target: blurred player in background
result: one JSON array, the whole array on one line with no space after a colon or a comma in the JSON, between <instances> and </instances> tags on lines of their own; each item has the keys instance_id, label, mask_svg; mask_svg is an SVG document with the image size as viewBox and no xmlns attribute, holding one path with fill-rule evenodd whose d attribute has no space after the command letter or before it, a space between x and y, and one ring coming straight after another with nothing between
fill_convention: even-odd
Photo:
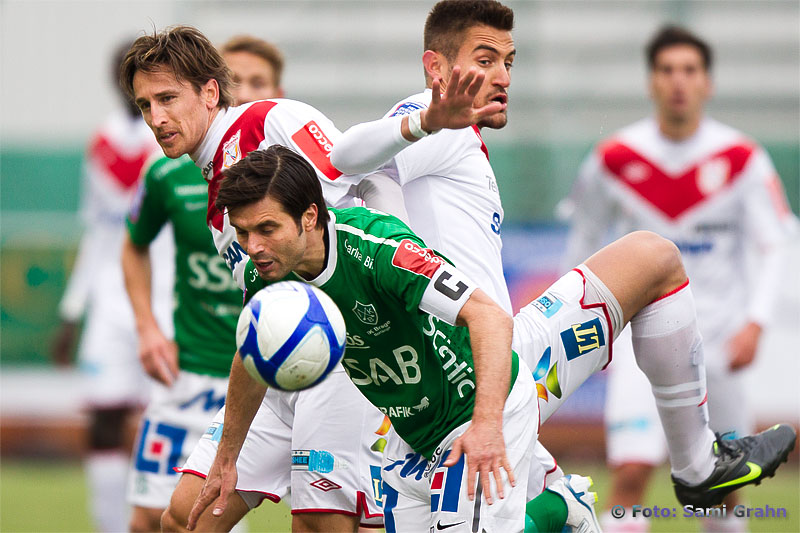
<instances>
[{"instance_id":1,"label":"blurred player in background","mask_svg":"<svg viewBox=\"0 0 800 533\"><path fill-rule=\"evenodd\" d=\"M340 366L319 386L305 391L290 393L260 388L259 411L245 414L222 410L215 419L214 427L219 427L227 415L256 417L241 454L231 455L228 448L217 449L220 431L207 433L189 457L168 509L162 517L162 526L169 531L186 527L194 501L201 492L214 500L223 486L220 502L199 517L198 530L227 530L266 498L276 502L286 495L286 487L291 484L293 529L301 531L355 531L359 525L382 525L380 471L384 415L366 401ZM221 172L255 149L277 143L287 145L301 153L313 166L330 204L351 206L357 203L351 192L354 181L342 176L327 160L332 142L341 134L325 116L306 104L289 100L264 100L233 108L230 73L222 58L204 36L194 28L179 26L137 40L124 60L121 81L128 94L132 95L167 156L176 158L188 153L209 183L207 221L217 248L243 289L243 271L248 258L224 215L213 206L222 177ZM221 465L238 467L238 478L220 480ZM330 464L320 464L310 456L331 458Z\"/></svg>"},{"instance_id":2,"label":"blurred player in background","mask_svg":"<svg viewBox=\"0 0 800 533\"><path fill-rule=\"evenodd\" d=\"M78 351L79 366L87 381L84 387L89 415L88 448L86 466L89 488L91 515L98 530L114 532L126 530L128 513L125 501L125 490L129 459L125 439L126 422L130 414L147 401L148 384L137 360L137 339L132 311L125 291L119 257L125 230L125 218L138 186L142 169L147 159L160 150L137 110L124 93L119 93L125 105L112 114L92 138L85 160L81 214L85 228L71 276L60 305L62 325L54 346L54 358L60 364L68 363L80 319L85 316L85 324ZM153 310L165 334L171 335L169 287L172 281L172 247L169 235L162 235L154 245ZM114 56L112 68L114 86L119 87L117 81L119 66L130 43L125 43Z\"/></svg>"},{"instance_id":3,"label":"blurred player in background","mask_svg":"<svg viewBox=\"0 0 800 533\"><path fill-rule=\"evenodd\" d=\"M515 317L514 342L523 343L557 326L561 328L538 353L527 350L527 362L539 384L541 422L546 420L581 382L611 361L610 343L629 319L637 341L636 357L654 388L661 420L667 432L675 488L682 503L700 505L721 499L721 487L738 487L751 479L739 475L744 459L758 447L772 465L795 444L790 427L751 438L719 444L708 427L705 403L705 380L692 296L674 245L652 233L640 232L624 236L560 279L538 299L522 309ZM483 126L498 128L505 126L510 70L516 52L511 34L514 14L496 2L446 0L435 5L426 23L426 38L423 62L430 91L401 102L382 120L353 127L334 145L333 163L345 172L367 172L376 167L401 182L412 227L417 228L427 244L442 251L508 309L508 300L500 259L502 211L496 182L477 128ZM469 89L463 106L455 86L478 71ZM782 441L783 452L775 457L771 451L773 439ZM606 310L595 319L579 314L600 307ZM676 277L664 285L665 268ZM442 164L442 154L452 157L451 164ZM571 509L564 509L567 521L571 521ZM731 480L717 488L720 478ZM437 133L442 127L456 130Z\"/></svg>"},{"instance_id":4,"label":"blurred player in background","mask_svg":"<svg viewBox=\"0 0 800 533\"><path fill-rule=\"evenodd\" d=\"M218 255L205 223L208 191L200 171L187 155L176 160L162 156L149 162L137 200L128 218L128 235L123 245L123 265L127 289L132 302L140 341L139 353L142 364L150 376L158 382L140 424L135 459L131 465L128 494L129 501L133 506L130 531L160 531L160 520L179 478L174 468L182 465L224 402L229 372L235 349L235 328L241 308L242 296L222 258ZM283 61L281 52L270 43L248 36L238 36L222 46L223 54L233 73L233 97L237 104L281 96L283 92L280 86ZM174 315L175 343L164 335L154 317L150 299L151 243L166 222L173 226L176 248L176 281L174 289L176 304Z\"/></svg>"},{"instance_id":5,"label":"blurred player in background","mask_svg":"<svg viewBox=\"0 0 800 533\"><path fill-rule=\"evenodd\" d=\"M764 149L740 132L705 116L704 107L712 92L710 47L698 37L679 27L665 27L654 36L646 50L649 72L649 87L656 114L626 127L596 147L585 162L573 190L562 205L571 215L572 226L566 255L570 264L600 248L613 228L615 235L642 229L654 231L673 241L680 248L697 303L698 324L703 337L707 374L710 427L728 440L753 432L753 422L746 403L745 382L739 371L753 362L763 329L768 326L785 272L787 246L795 220L789 209L779 177ZM615 363L610 367L606 420L608 462L612 468L612 490L606 501L608 506L642 504L652 469L667 458L667 449L649 384L635 363L629 331L614 344ZM605 530L648 531L649 525L645 518L616 520L608 512L603 518ZM744 531L747 523L732 517L704 519L707 531ZM759 259L754 272L747 271L748 253L755 251ZM734 493L726 501L729 509L737 502Z\"/></svg>"}]
</instances>

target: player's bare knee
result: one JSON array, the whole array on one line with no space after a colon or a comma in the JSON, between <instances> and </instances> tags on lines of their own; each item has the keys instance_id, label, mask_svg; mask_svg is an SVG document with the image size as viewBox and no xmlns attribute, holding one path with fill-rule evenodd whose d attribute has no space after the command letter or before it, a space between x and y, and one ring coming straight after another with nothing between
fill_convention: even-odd
<instances>
[{"instance_id":1,"label":"player's bare knee","mask_svg":"<svg viewBox=\"0 0 800 533\"><path fill-rule=\"evenodd\" d=\"M686 281L687 277L682 261L680 251L673 242L653 232L647 231L635 231L622 238L628 240L636 251L636 255L644 259L644 263L649 270L653 288L656 297L672 290Z\"/></svg>"},{"instance_id":2,"label":"player's bare knee","mask_svg":"<svg viewBox=\"0 0 800 533\"><path fill-rule=\"evenodd\" d=\"M182 520L181 516L175 516L173 506L171 505L162 513L160 523L161 531L166 532L177 532L184 531L187 520Z\"/></svg>"}]
</instances>

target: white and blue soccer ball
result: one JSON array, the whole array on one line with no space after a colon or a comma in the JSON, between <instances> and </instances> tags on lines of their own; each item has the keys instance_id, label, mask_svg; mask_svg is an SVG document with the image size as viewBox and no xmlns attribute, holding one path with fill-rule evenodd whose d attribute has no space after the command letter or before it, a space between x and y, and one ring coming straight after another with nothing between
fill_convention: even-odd
<instances>
[{"instance_id":1,"label":"white and blue soccer ball","mask_svg":"<svg viewBox=\"0 0 800 533\"><path fill-rule=\"evenodd\" d=\"M311 387L322 381L342 358L346 342L346 326L340 310L327 294L309 284L294 281L285 281L270 285L256 293L244 307L238 321L236 335L237 346L245 368L254 379L264 385L290 391Z\"/></svg>"}]
</instances>

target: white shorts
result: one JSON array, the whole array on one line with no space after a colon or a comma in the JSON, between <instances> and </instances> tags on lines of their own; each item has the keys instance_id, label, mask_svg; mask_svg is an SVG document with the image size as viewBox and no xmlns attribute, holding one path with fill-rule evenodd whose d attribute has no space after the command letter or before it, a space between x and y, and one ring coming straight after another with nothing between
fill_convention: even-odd
<instances>
[{"instance_id":1,"label":"white shorts","mask_svg":"<svg viewBox=\"0 0 800 533\"><path fill-rule=\"evenodd\" d=\"M603 303L591 303L585 299L586 283L585 276L595 277L589 270L581 266L564 275L552 285L538 298L521 309L514 319L513 348L533 371L539 402L540 423L544 423L588 377L605 367L611 359L611 347L615 326L621 316L619 305L609 291L603 298Z\"/></svg>"},{"instance_id":2,"label":"white shorts","mask_svg":"<svg viewBox=\"0 0 800 533\"><path fill-rule=\"evenodd\" d=\"M84 400L89 408L107 408L145 405L149 397L152 380L148 379L138 359L138 339L133 323L116 319L109 319L100 309L88 313L78 350L79 369L84 377Z\"/></svg>"},{"instance_id":3,"label":"white shorts","mask_svg":"<svg viewBox=\"0 0 800 533\"><path fill-rule=\"evenodd\" d=\"M227 378L214 377L181 371L171 388L158 384L154 385L152 399L141 419L128 484L128 502L135 506L162 509L168 506L173 491L180 476L174 469L184 463L198 441L205 432L214 416L224 404L227 387Z\"/></svg>"},{"instance_id":4,"label":"white shorts","mask_svg":"<svg viewBox=\"0 0 800 533\"><path fill-rule=\"evenodd\" d=\"M505 499L497 499L494 479L491 480L494 502L491 506L487 504L478 484L474 501L469 501L467 494L467 469L464 457L455 465L447 468L440 465L448 457L453 441L465 431L470 423L463 424L449 433L437 448L433 458L429 461L415 451L392 430L384 455L383 468L384 515L386 532L413 533L446 530L450 533L476 532L501 533L523 531L528 475L537 425L531 423L531 414L536 412L535 386L525 362L520 361L519 373L505 404L503 415L503 434L506 446L506 453L515 475L516 487L512 488L508 482L504 482Z\"/></svg>"},{"instance_id":5,"label":"white shorts","mask_svg":"<svg viewBox=\"0 0 800 533\"><path fill-rule=\"evenodd\" d=\"M605 409L606 449L608 463L615 466L626 463L662 464L668 456L665 438L649 383L646 377L636 364L632 346L630 327L626 327L614 343L614 362L609 368ZM718 365L707 366L707 382L709 417L709 425L713 430L722 434L729 433L728 437L736 438L753 433L753 422L743 392L745 385L742 373L729 371ZM724 344L704 341L703 350L707 360L724 360Z\"/></svg>"},{"instance_id":6,"label":"white shorts","mask_svg":"<svg viewBox=\"0 0 800 533\"><path fill-rule=\"evenodd\" d=\"M342 367L338 367L320 385L304 391L288 393L269 388L252 423L237 462L238 477L237 490L249 507L253 508L266 498L277 503L291 490L292 513L316 512L339 513L361 517L362 526L380 526L383 522L380 465L388 424L384 424L385 416L367 401L352 383ZM224 414L223 409L215 417L210 427L180 471L205 477L213 462L223 426Z\"/></svg>"}]
</instances>

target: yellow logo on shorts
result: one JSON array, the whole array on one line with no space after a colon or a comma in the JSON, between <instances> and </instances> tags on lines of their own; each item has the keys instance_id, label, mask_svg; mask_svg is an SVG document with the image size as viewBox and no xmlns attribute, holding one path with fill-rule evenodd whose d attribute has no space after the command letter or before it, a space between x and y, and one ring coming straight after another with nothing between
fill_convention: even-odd
<instances>
[{"instance_id":1,"label":"yellow logo on shorts","mask_svg":"<svg viewBox=\"0 0 800 533\"><path fill-rule=\"evenodd\" d=\"M601 323L599 318L595 318L587 322L572 325L569 329L562 331L560 334L568 361L574 359L605 345L605 339Z\"/></svg>"}]
</instances>

